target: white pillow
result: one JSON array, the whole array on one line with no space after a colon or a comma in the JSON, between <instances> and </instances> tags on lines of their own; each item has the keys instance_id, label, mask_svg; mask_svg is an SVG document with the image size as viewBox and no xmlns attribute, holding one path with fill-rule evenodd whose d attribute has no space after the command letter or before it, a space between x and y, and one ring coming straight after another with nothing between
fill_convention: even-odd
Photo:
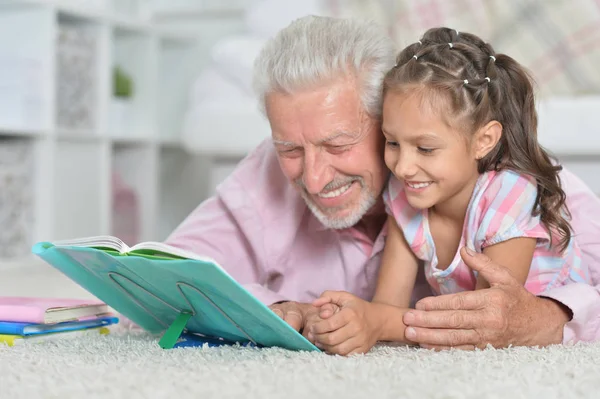
<instances>
[{"instance_id":1,"label":"white pillow","mask_svg":"<svg viewBox=\"0 0 600 399\"><path fill-rule=\"evenodd\" d=\"M211 51L211 59L221 74L236 84L248 95L253 95L252 83L253 73L253 63L265 43L264 39L253 36L234 35L219 40L213 47Z\"/></svg>"},{"instance_id":2,"label":"white pillow","mask_svg":"<svg viewBox=\"0 0 600 399\"><path fill-rule=\"evenodd\" d=\"M232 79L222 73L222 68L210 64L203 69L195 79L191 86L188 94L189 102L189 106L192 107L196 104L206 102L223 99L235 99L241 97L250 98L254 98L253 94L249 94L238 84Z\"/></svg>"},{"instance_id":3,"label":"white pillow","mask_svg":"<svg viewBox=\"0 0 600 399\"><path fill-rule=\"evenodd\" d=\"M188 152L201 154L213 154L233 156L244 156L271 134L270 126L267 120L258 110L256 101L246 98L239 98L232 101L223 99L197 104L190 108L185 115L182 138L182 144Z\"/></svg>"},{"instance_id":4,"label":"white pillow","mask_svg":"<svg viewBox=\"0 0 600 399\"><path fill-rule=\"evenodd\" d=\"M266 118L259 110L255 97L244 92L237 84L226 78L216 66L209 66L202 71L193 84L189 95L190 99L183 123L181 140L184 148L193 153L206 153L237 156L242 156L248 153L271 133L269 124Z\"/></svg>"}]
</instances>

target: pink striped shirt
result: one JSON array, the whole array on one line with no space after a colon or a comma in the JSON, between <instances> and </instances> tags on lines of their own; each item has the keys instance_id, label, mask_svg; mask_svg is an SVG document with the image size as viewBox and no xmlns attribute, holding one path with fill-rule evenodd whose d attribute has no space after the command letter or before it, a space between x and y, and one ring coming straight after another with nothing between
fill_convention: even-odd
<instances>
[{"instance_id":1,"label":"pink striped shirt","mask_svg":"<svg viewBox=\"0 0 600 399\"><path fill-rule=\"evenodd\" d=\"M558 249L559 241L558 233L553 234L551 246L548 230L542 223L539 215L533 217L532 212L537 194L536 180L506 169L501 172L491 171L483 174L478 178L468 205L459 247L466 246L480 253L485 247L500 243L514 238L529 237L538 239L530 270L524 287L534 294L539 294L550 289L571 283L590 283L587 265L583 264L580 249L576 241L572 238L563 253ZM463 261L458 251L447 268L439 268L434 239L429 227L428 210L415 209L409 204L402 182L395 178L391 178L383 196L386 209L396 220L412 250L418 258L424 261L426 278L435 293L446 294L475 289L477 275Z\"/></svg>"},{"instance_id":2,"label":"pink striped shirt","mask_svg":"<svg viewBox=\"0 0 600 399\"><path fill-rule=\"evenodd\" d=\"M165 241L170 244L214 258L249 291L267 305L283 299L310 303L325 290L345 290L369 301L374 293L386 231L385 227L374 241L354 229L336 231L325 228L312 214L302 199L282 173L271 140L267 139L243 160L229 177L218 187L216 195L199 205ZM544 295L554 298L573 310L573 320L566 325L564 336L565 342L600 340L600 202L577 177L565 171L561 175L573 216L572 225L579 235L575 238L580 246L584 263L588 265L594 286L582 284L571 284L549 290ZM414 290L416 299L432 293L422 273Z\"/></svg>"}]
</instances>

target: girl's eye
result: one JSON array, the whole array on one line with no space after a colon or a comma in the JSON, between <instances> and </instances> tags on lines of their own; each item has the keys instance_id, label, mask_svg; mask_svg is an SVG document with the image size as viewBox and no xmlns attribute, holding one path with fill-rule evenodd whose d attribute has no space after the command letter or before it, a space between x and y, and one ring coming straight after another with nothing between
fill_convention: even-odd
<instances>
[{"instance_id":1,"label":"girl's eye","mask_svg":"<svg viewBox=\"0 0 600 399\"><path fill-rule=\"evenodd\" d=\"M431 154L434 150L433 148L417 147L418 151L424 154Z\"/></svg>"},{"instance_id":2,"label":"girl's eye","mask_svg":"<svg viewBox=\"0 0 600 399\"><path fill-rule=\"evenodd\" d=\"M398 146L399 146L397 142L386 140L386 146L387 146L391 148L398 148Z\"/></svg>"}]
</instances>

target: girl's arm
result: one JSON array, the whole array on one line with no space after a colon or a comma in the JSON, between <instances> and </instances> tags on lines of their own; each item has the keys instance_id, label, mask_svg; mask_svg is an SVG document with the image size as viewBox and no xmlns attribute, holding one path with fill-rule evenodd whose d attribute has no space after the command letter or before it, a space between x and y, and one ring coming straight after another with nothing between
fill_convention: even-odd
<instances>
[{"instance_id":1,"label":"girl's arm","mask_svg":"<svg viewBox=\"0 0 600 399\"><path fill-rule=\"evenodd\" d=\"M375 294L372 302L387 304L403 308L408 308L418 272L418 260L412 251L407 242L394 217L388 216L388 233L382 257Z\"/></svg>"},{"instance_id":2,"label":"girl's arm","mask_svg":"<svg viewBox=\"0 0 600 399\"><path fill-rule=\"evenodd\" d=\"M484 248L483 253L495 262L509 269L511 273L520 283L524 285L528 276L534 253L536 247L537 239L528 237L518 237L496 244ZM488 288L489 284L480 274L477 280L476 289Z\"/></svg>"},{"instance_id":3,"label":"girl's arm","mask_svg":"<svg viewBox=\"0 0 600 399\"><path fill-rule=\"evenodd\" d=\"M408 310L418 271L419 262L407 242L395 219L391 215L388 219L388 233L381 264L375 293L372 303L379 317L380 330L378 339L382 341L409 342L405 337L404 333L406 326L403 321L403 316Z\"/></svg>"},{"instance_id":4,"label":"girl's arm","mask_svg":"<svg viewBox=\"0 0 600 399\"><path fill-rule=\"evenodd\" d=\"M388 217L388 232L378 278L376 292L372 301L368 302L346 292L326 291L312 305L319 307L331 303L335 304L340 310L332 315L321 314L324 320L312 326L311 334L316 344L328 352L342 354L366 352L378 341L410 342L405 337L405 326L402 316L407 312L416 278L418 262L393 217Z\"/></svg>"}]
</instances>

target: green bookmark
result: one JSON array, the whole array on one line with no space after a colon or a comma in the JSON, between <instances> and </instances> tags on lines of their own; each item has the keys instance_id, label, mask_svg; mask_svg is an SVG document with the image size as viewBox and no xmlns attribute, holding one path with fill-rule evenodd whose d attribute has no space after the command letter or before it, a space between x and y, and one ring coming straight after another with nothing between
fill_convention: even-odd
<instances>
[{"instance_id":1,"label":"green bookmark","mask_svg":"<svg viewBox=\"0 0 600 399\"><path fill-rule=\"evenodd\" d=\"M164 349L172 349L181 335L188 321L191 317L192 313L185 311L181 312L170 326L165 332L161 338L159 342L159 346Z\"/></svg>"}]
</instances>

